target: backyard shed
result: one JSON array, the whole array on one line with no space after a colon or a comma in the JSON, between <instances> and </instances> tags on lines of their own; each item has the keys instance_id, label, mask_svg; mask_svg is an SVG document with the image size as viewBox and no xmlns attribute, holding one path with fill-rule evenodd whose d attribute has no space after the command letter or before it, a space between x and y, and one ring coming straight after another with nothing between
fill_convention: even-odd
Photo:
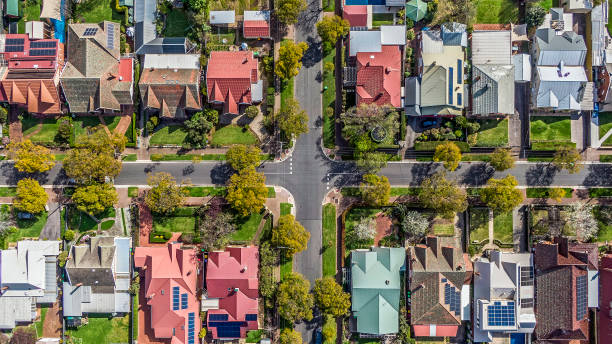
<instances>
[{"instance_id":1,"label":"backyard shed","mask_svg":"<svg viewBox=\"0 0 612 344\"><path fill-rule=\"evenodd\" d=\"M231 25L235 24L235 11L231 10L232 11L210 11L210 16L209 21L210 25Z\"/></svg>"}]
</instances>

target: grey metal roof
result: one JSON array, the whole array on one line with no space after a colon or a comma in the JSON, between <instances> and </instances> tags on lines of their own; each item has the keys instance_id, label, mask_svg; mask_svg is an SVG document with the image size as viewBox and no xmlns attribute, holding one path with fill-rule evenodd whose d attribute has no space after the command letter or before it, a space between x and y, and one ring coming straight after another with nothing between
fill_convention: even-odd
<instances>
[{"instance_id":1,"label":"grey metal roof","mask_svg":"<svg viewBox=\"0 0 612 344\"><path fill-rule=\"evenodd\" d=\"M148 42L139 48L136 53L141 55L144 54L186 54L188 49L187 44L188 44L187 39L183 37L179 37L165 38L160 37L152 40Z\"/></svg>"},{"instance_id":2,"label":"grey metal roof","mask_svg":"<svg viewBox=\"0 0 612 344\"><path fill-rule=\"evenodd\" d=\"M560 35L556 35L554 29L538 29L535 36L536 43L539 54L537 61L537 65L545 65L552 66L557 65L562 61L569 66L574 66L583 65L586 55L587 48L583 37L571 31L565 32Z\"/></svg>"},{"instance_id":3,"label":"grey metal roof","mask_svg":"<svg viewBox=\"0 0 612 344\"><path fill-rule=\"evenodd\" d=\"M446 105L446 92L447 88L446 83L446 77L447 71L443 66L425 66L421 82L421 106L433 106Z\"/></svg>"},{"instance_id":4,"label":"grey metal roof","mask_svg":"<svg viewBox=\"0 0 612 344\"><path fill-rule=\"evenodd\" d=\"M410 77L405 79L405 111L407 115L417 116L421 115L420 106L421 100L420 91L420 81L418 77Z\"/></svg>"},{"instance_id":5,"label":"grey metal roof","mask_svg":"<svg viewBox=\"0 0 612 344\"><path fill-rule=\"evenodd\" d=\"M472 34L472 62L474 65L479 64L506 65L511 64L511 48L512 50L511 33L509 30L498 30L494 31L474 31Z\"/></svg>"},{"instance_id":6,"label":"grey metal roof","mask_svg":"<svg viewBox=\"0 0 612 344\"><path fill-rule=\"evenodd\" d=\"M604 62L604 58L606 46L605 42L608 35L606 31L607 19L608 21L607 15L604 15L603 11L603 7L605 4L607 12L608 2L603 2L602 4L597 6L593 8L591 12L592 40L592 66L603 66Z\"/></svg>"},{"instance_id":7,"label":"grey metal roof","mask_svg":"<svg viewBox=\"0 0 612 344\"><path fill-rule=\"evenodd\" d=\"M514 114L514 65L474 65L473 72L472 96L473 98L473 114L480 115L499 114Z\"/></svg>"},{"instance_id":8,"label":"grey metal roof","mask_svg":"<svg viewBox=\"0 0 612 344\"><path fill-rule=\"evenodd\" d=\"M135 50L137 54L142 46L157 37L156 26L155 24L157 7L157 0L135 0L134 7L135 38Z\"/></svg>"},{"instance_id":9,"label":"grey metal roof","mask_svg":"<svg viewBox=\"0 0 612 344\"><path fill-rule=\"evenodd\" d=\"M263 80L259 80L256 84L251 84L251 98L253 102L257 102L262 101L263 97Z\"/></svg>"},{"instance_id":10,"label":"grey metal roof","mask_svg":"<svg viewBox=\"0 0 612 344\"><path fill-rule=\"evenodd\" d=\"M115 268L115 272L119 274L124 273L130 274L130 269L131 263L130 256L131 238L127 237L115 237L114 240L116 248Z\"/></svg>"},{"instance_id":11,"label":"grey metal roof","mask_svg":"<svg viewBox=\"0 0 612 344\"><path fill-rule=\"evenodd\" d=\"M537 66L538 81L533 85L536 89L536 106L542 108L553 108L563 110L580 110L580 103L585 90L587 80L584 68L580 66L572 67L564 67L563 75L569 73L568 77L559 76L558 67Z\"/></svg>"},{"instance_id":12,"label":"grey metal roof","mask_svg":"<svg viewBox=\"0 0 612 344\"><path fill-rule=\"evenodd\" d=\"M270 19L270 11L266 10L261 10L263 11L244 11L243 16L243 20L246 21L260 21L258 20L269 21Z\"/></svg>"},{"instance_id":13,"label":"grey metal roof","mask_svg":"<svg viewBox=\"0 0 612 344\"><path fill-rule=\"evenodd\" d=\"M441 25L442 37L443 42L444 40L444 45L451 45L456 46L460 45L467 48L467 40L466 25L461 23L453 22L449 22Z\"/></svg>"},{"instance_id":14,"label":"grey metal roof","mask_svg":"<svg viewBox=\"0 0 612 344\"><path fill-rule=\"evenodd\" d=\"M383 45L402 45L402 46L406 44L406 25L383 25L380 27L381 43Z\"/></svg>"},{"instance_id":15,"label":"grey metal roof","mask_svg":"<svg viewBox=\"0 0 612 344\"><path fill-rule=\"evenodd\" d=\"M531 81L531 59L530 55L526 54L517 54L513 56L513 61L515 73L515 82L526 82Z\"/></svg>"},{"instance_id":16,"label":"grey metal roof","mask_svg":"<svg viewBox=\"0 0 612 344\"><path fill-rule=\"evenodd\" d=\"M82 292L84 288L80 287L75 287L71 286L69 282L63 282L62 306L63 310L63 317L78 317L82 316L81 306L82 298Z\"/></svg>"},{"instance_id":17,"label":"grey metal roof","mask_svg":"<svg viewBox=\"0 0 612 344\"><path fill-rule=\"evenodd\" d=\"M234 24L235 22L235 12L236 11L233 10L229 11L210 11L209 17L209 21L211 25L220 24Z\"/></svg>"},{"instance_id":18,"label":"grey metal roof","mask_svg":"<svg viewBox=\"0 0 612 344\"><path fill-rule=\"evenodd\" d=\"M359 52L382 52L381 43L381 36L380 31L350 31L349 40L349 52L350 56L355 56Z\"/></svg>"},{"instance_id":19,"label":"grey metal roof","mask_svg":"<svg viewBox=\"0 0 612 344\"><path fill-rule=\"evenodd\" d=\"M0 309L2 310L0 313L0 329L12 329L16 326L16 322L29 322L36 318L36 311L32 312L32 309L34 301L32 297L12 297L2 296L0 299Z\"/></svg>"}]
</instances>

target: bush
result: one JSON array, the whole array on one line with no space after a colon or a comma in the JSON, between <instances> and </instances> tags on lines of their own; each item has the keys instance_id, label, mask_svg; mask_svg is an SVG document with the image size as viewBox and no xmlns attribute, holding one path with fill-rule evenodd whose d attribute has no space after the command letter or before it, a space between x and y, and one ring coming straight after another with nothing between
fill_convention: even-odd
<instances>
[{"instance_id":1,"label":"bush","mask_svg":"<svg viewBox=\"0 0 612 344\"><path fill-rule=\"evenodd\" d=\"M0 106L0 124L3 124L7 123L8 116L8 112L6 108L4 106Z\"/></svg>"},{"instance_id":2,"label":"bush","mask_svg":"<svg viewBox=\"0 0 612 344\"><path fill-rule=\"evenodd\" d=\"M416 142L414 146L415 151L435 151L435 150L438 145L446 143L448 141L427 141L425 142ZM460 149L462 153L465 152L470 152L470 150L469 146L466 142L454 141L452 142L457 145Z\"/></svg>"},{"instance_id":3,"label":"bush","mask_svg":"<svg viewBox=\"0 0 612 344\"><path fill-rule=\"evenodd\" d=\"M71 118L66 116L61 118L57 120L58 125L58 129L55 138L55 142L62 144L70 144L73 131L73 127Z\"/></svg>"},{"instance_id":4,"label":"bush","mask_svg":"<svg viewBox=\"0 0 612 344\"><path fill-rule=\"evenodd\" d=\"M532 150L537 151L555 151L562 147L576 148L576 143L572 142L562 141L544 141L542 142L533 142L532 145Z\"/></svg>"},{"instance_id":5,"label":"bush","mask_svg":"<svg viewBox=\"0 0 612 344\"><path fill-rule=\"evenodd\" d=\"M68 241L72 241L74 238L75 234L73 230L66 230L63 236L64 240Z\"/></svg>"},{"instance_id":6,"label":"bush","mask_svg":"<svg viewBox=\"0 0 612 344\"><path fill-rule=\"evenodd\" d=\"M526 15L526 19L525 21L528 27L528 28L537 27L538 27L543 23L545 15L546 15L547 11L542 7L537 4L534 4L534 5L528 8L527 11Z\"/></svg>"},{"instance_id":7,"label":"bush","mask_svg":"<svg viewBox=\"0 0 612 344\"><path fill-rule=\"evenodd\" d=\"M259 113L259 109L255 106L251 105L245 109L245 115L251 119L256 117Z\"/></svg>"}]
</instances>

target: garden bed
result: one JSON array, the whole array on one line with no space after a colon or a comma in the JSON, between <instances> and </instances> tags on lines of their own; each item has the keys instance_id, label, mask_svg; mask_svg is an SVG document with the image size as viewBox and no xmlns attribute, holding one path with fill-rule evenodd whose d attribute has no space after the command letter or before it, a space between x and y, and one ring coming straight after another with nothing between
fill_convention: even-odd
<instances>
[{"instance_id":1,"label":"garden bed","mask_svg":"<svg viewBox=\"0 0 612 344\"><path fill-rule=\"evenodd\" d=\"M374 237L370 240L360 240L352 239L354 227L364 218L375 218L376 214L383 210L380 208L352 208L347 212L345 219L345 248L346 246L345 254L348 256L352 250L359 249L366 249L374 245Z\"/></svg>"}]
</instances>

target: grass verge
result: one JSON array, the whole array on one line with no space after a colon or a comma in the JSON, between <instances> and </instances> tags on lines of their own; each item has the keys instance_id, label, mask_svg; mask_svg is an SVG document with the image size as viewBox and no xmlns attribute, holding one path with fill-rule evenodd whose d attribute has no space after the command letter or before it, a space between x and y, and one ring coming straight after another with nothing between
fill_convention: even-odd
<instances>
[{"instance_id":1,"label":"grass verge","mask_svg":"<svg viewBox=\"0 0 612 344\"><path fill-rule=\"evenodd\" d=\"M323 207L323 227L322 242L323 246L322 263L322 267L323 277L331 276L335 276L336 272L336 235L336 208L334 204L327 203Z\"/></svg>"}]
</instances>

